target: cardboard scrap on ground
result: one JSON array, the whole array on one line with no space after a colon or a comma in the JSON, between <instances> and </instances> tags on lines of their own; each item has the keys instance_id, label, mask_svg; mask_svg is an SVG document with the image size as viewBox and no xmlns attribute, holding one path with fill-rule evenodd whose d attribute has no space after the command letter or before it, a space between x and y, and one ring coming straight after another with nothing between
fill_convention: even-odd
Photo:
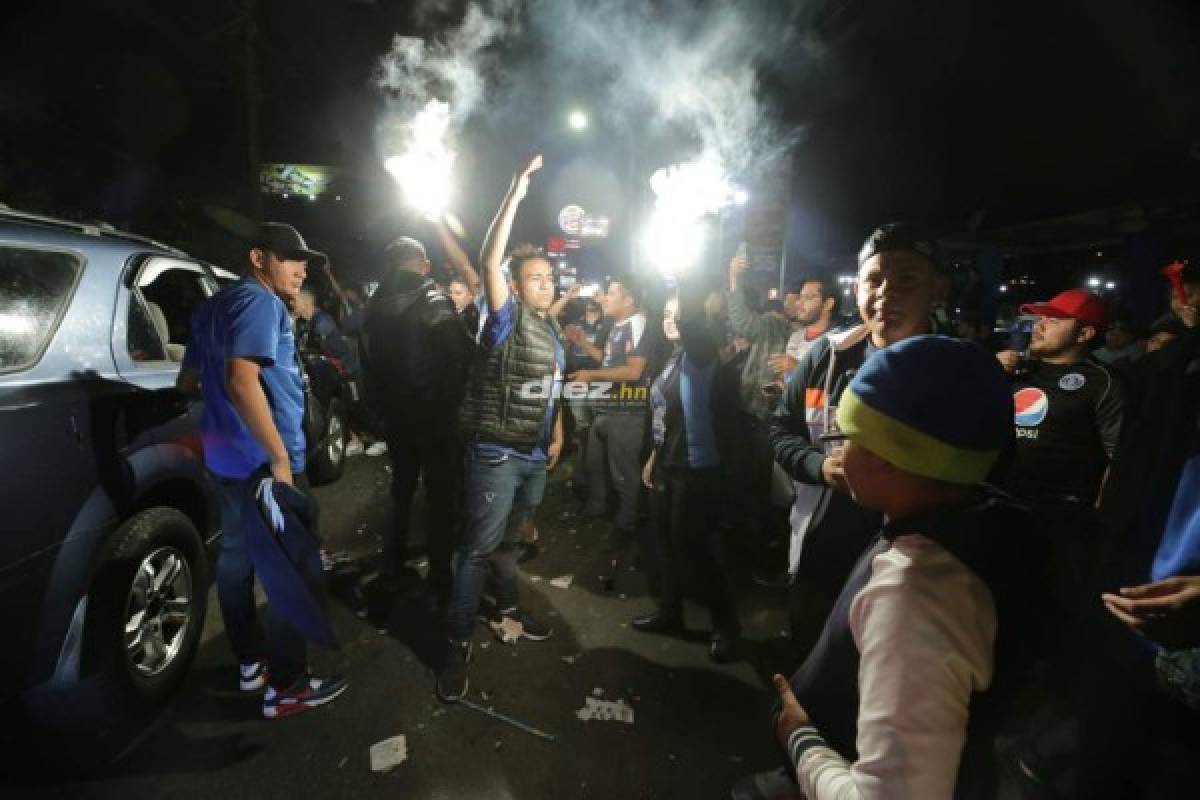
<instances>
[{"instance_id":1,"label":"cardboard scrap on ground","mask_svg":"<svg viewBox=\"0 0 1200 800\"><path fill-rule=\"evenodd\" d=\"M573 583L573 575L567 574L555 578L550 581L551 585L561 589L567 589Z\"/></svg>"},{"instance_id":2,"label":"cardboard scrap on ground","mask_svg":"<svg viewBox=\"0 0 1200 800\"><path fill-rule=\"evenodd\" d=\"M523 626L520 621L507 617L502 617L500 621L489 621L489 626L495 635L505 644L511 644L517 642L520 638L523 632Z\"/></svg>"},{"instance_id":3,"label":"cardboard scrap on ground","mask_svg":"<svg viewBox=\"0 0 1200 800\"><path fill-rule=\"evenodd\" d=\"M375 772L387 772L406 761L408 757L406 743L406 737L402 734L373 744L370 749L371 770Z\"/></svg>"},{"instance_id":4,"label":"cardboard scrap on ground","mask_svg":"<svg viewBox=\"0 0 1200 800\"><path fill-rule=\"evenodd\" d=\"M593 720L614 720L630 724L634 724L634 709L625 703L623 698L618 698L615 702L605 701L589 695L585 700L585 706L576 712L576 716L582 721Z\"/></svg>"}]
</instances>

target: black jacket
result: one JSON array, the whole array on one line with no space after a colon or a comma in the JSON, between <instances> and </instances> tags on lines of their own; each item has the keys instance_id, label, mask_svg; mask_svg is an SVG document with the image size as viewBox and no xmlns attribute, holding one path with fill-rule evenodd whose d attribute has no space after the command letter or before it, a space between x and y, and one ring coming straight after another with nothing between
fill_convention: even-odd
<instances>
[{"instance_id":1,"label":"black jacket","mask_svg":"<svg viewBox=\"0 0 1200 800\"><path fill-rule=\"evenodd\" d=\"M473 345L451 301L430 279L412 272L398 271L389 277L367 303L362 337L364 369L368 391L376 408L388 420L400 417L423 424L439 420L452 421L462 398Z\"/></svg>"}]
</instances>

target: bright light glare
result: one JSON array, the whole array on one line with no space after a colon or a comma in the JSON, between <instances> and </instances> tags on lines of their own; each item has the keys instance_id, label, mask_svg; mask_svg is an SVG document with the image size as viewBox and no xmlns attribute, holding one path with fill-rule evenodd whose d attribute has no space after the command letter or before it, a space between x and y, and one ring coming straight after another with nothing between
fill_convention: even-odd
<instances>
[{"instance_id":1,"label":"bright light glare","mask_svg":"<svg viewBox=\"0 0 1200 800\"><path fill-rule=\"evenodd\" d=\"M673 216L696 218L708 213L716 212L729 203L733 190L720 164L710 158L700 161L681 164L657 170L650 179L651 186L656 196L656 206L661 209L669 209Z\"/></svg>"},{"instance_id":2,"label":"bright light glare","mask_svg":"<svg viewBox=\"0 0 1200 800\"><path fill-rule=\"evenodd\" d=\"M1086 284L1090 287L1095 288L1099 287L1101 284L1101 280L1096 277L1089 277Z\"/></svg>"},{"instance_id":3,"label":"bright light glare","mask_svg":"<svg viewBox=\"0 0 1200 800\"><path fill-rule=\"evenodd\" d=\"M432 98L407 127L407 151L385 158L384 167L399 184L408 204L430 217L439 217L449 204L452 190L452 170L455 154L448 146L446 139L450 118L449 104Z\"/></svg>"},{"instance_id":4,"label":"bright light glare","mask_svg":"<svg viewBox=\"0 0 1200 800\"><path fill-rule=\"evenodd\" d=\"M739 189L733 192L733 202L737 205L745 205L749 200L748 194L745 190Z\"/></svg>"},{"instance_id":5,"label":"bright light glare","mask_svg":"<svg viewBox=\"0 0 1200 800\"><path fill-rule=\"evenodd\" d=\"M35 326L33 317L29 314L15 313L0 313L0 334L15 336L27 335L33 333Z\"/></svg>"},{"instance_id":6,"label":"bright light glare","mask_svg":"<svg viewBox=\"0 0 1200 800\"><path fill-rule=\"evenodd\" d=\"M666 276L675 276L691 268L697 261L702 253L705 239L705 229L701 218L674 215L662 209L655 211L641 237L642 248L646 258Z\"/></svg>"},{"instance_id":7,"label":"bright light glare","mask_svg":"<svg viewBox=\"0 0 1200 800\"><path fill-rule=\"evenodd\" d=\"M1115 281L1108 281L1105 285L1105 289L1111 290L1115 289L1117 285Z\"/></svg>"},{"instance_id":8,"label":"bright light glare","mask_svg":"<svg viewBox=\"0 0 1200 800\"><path fill-rule=\"evenodd\" d=\"M699 260L704 248L706 233L703 216L717 212L732 200L733 190L720 164L715 159L707 158L699 161L675 165L658 170L651 176L650 183L656 196L655 209L641 237L642 250L646 258L665 275L674 276L690 268Z\"/></svg>"},{"instance_id":9,"label":"bright light glare","mask_svg":"<svg viewBox=\"0 0 1200 800\"><path fill-rule=\"evenodd\" d=\"M567 121L570 128L575 131L583 131L588 127L589 121L586 113L580 110L574 110L569 113Z\"/></svg>"}]
</instances>

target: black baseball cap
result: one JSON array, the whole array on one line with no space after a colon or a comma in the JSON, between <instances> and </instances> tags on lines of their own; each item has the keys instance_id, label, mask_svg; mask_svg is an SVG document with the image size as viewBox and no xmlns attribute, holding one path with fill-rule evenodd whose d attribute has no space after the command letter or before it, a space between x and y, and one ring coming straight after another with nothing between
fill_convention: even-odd
<instances>
[{"instance_id":1,"label":"black baseball cap","mask_svg":"<svg viewBox=\"0 0 1200 800\"><path fill-rule=\"evenodd\" d=\"M304 239L295 228L288 224L276 222L265 222L260 224L250 242L250 247L263 249L288 259L303 260L317 267L323 266L329 258L323 253L309 249Z\"/></svg>"}]
</instances>

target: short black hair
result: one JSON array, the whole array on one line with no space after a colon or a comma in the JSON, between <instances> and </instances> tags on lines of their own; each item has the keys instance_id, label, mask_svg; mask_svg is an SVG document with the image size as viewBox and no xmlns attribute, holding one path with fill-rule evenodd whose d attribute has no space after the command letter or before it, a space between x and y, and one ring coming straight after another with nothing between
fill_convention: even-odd
<instances>
[{"instance_id":1,"label":"short black hair","mask_svg":"<svg viewBox=\"0 0 1200 800\"><path fill-rule=\"evenodd\" d=\"M526 263L536 259L540 259L550 264L549 260L541 249L530 243L522 243L515 246L510 253L508 266L512 279L519 281L521 272Z\"/></svg>"},{"instance_id":2,"label":"short black hair","mask_svg":"<svg viewBox=\"0 0 1200 800\"><path fill-rule=\"evenodd\" d=\"M804 286L810 283L818 284L823 300L830 298L834 300L832 315L836 316L839 312L841 304L841 293L838 285L829 274L813 274L804 276L791 282L783 294L800 294Z\"/></svg>"},{"instance_id":3,"label":"short black hair","mask_svg":"<svg viewBox=\"0 0 1200 800\"><path fill-rule=\"evenodd\" d=\"M905 222L890 222L877 227L866 239L858 255L858 265L860 269L869 259L883 252L896 251L905 251L924 258L936 271L940 271L938 250L935 241L923 232Z\"/></svg>"},{"instance_id":4,"label":"short black hair","mask_svg":"<svg viewBox=\"0 0 1200 800\"><path fill-rule=\"evenodd\" d=\"M389 268L407 268L409 265L427 260L427 253L423 244L414 238L406 236L400 236L388 243L384 249L386 261Z\"/></svg>"},{"instance_id":5,"label":"short black hair","mask_svg":"<svg viewBox=\"0 0 1200 800\"><path fill-rule=\"evenodd\" d=\"M607 276L605 284L606 289L613 283L619 284L625 293L633 299L635 307L641 308L643 299L638 281L629 273L618 273Z\"/></svg>"}]
</instances>

